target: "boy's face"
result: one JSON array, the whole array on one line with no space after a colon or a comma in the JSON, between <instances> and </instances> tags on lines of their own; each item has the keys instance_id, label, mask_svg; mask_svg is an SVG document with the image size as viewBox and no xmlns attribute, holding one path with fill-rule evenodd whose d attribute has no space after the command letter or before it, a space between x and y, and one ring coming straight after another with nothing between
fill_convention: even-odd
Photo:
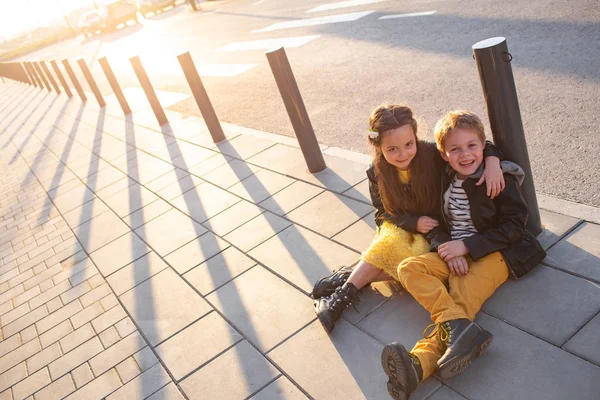
<instances>
[{"instance_id":1,"label":"boy's face","mask_svg":"<svg viewBox=\"0 0 600 400\"><path fill-rule=\"evenodd\" d=\"M467 176L471 175L477 171L483 160L483 152L484 146L477 134L473 129L461 128L456 128L444 139L444 152L442 152L442 156L458 174L460 179L464 179Z\"/></svg>"}]
</instances>

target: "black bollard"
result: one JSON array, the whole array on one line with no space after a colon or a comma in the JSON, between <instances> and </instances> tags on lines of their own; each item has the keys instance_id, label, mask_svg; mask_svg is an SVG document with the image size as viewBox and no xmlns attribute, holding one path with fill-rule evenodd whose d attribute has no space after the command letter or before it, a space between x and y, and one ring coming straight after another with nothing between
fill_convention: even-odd
<instances>
[{"instance_id":1,"label":"black bollard","mask_svg":"<svg viewBox=\"0 0 600 400\"><path fill-rule=\"evenodd\" d=\"M131 110L118 82L106 58L107 57L101 57L98 61L105 74L110 85L125 115L130 114Z\"/></svg>"},{"instance_id":2,"label":"black bollard","mask_svg":"<svg viewBox=\"0 0 600 400\"><path fill-rule=\"evenodd\" d=\"M495 144L504 154L507 159L516 163L525 171L525 179L522 186L529 213L527 228L531 233L537 236L542 232L541 222L530 163L511 65L512 56L508 51L506 39L502 37L495 37L477 43L473 45L474 56L478 69L491 128Z\"/></svg>"},{"instance_id":3,"label":"black bollard","mask_svg":"<svg viewBox=\"0 0 600 400\"><path fill-rule=\"evenodd\" d=\"M72 97L72 93L63 75L60 70L59 66L55 60L53 60L50 62L55 73L56 74L68 97Z\"/></svg>"},{"instance_id":4,"label":"black bollard","mask_svg":"<svg viewBox=\"0 0 600 400\"><path fill-rule=\"evenodd\" d=\"M299 90L286 54L284 48L280 48L266 53L266 55L288 114L292 124L302 152L309 170L312 174L326 169L326 165Z\"/></svg>"},{"instance_id":5,"label":"black bollard","mask_svg":"<svg viewBox=\"0 0 600 400\"><path fill-rule=\"evenodd\" d=\"M63 58L62 63L74 86L76 90L82 101L86 101L88 99L87 98L69 62L68 59L64 59Z\"/></svg>"},{"instance_id":6,"label":"black bollard","mask_svg":"<svg viewBox=\"0 0 600 400\"><path fill-rule=\"evenodd\" d=\"M157 97L152 85L138 56L134 56L129 59L131 64L138 79L146 95L152 109L158 122L161 126L169 121L168 120L160 103Z\"/></svg>"},{"instance_id":7,"label":"black bollard","mask_svg":"<svg viewBox=\"0 0 600 400\"><path fill-rule=\"evenodd\" d=\"M83 58L77 60L77 61L85 78L93 93L100 107L104 107L106 104L101 93L100 92L98 87L88 67Z\"/></svg>"}]
</instances>

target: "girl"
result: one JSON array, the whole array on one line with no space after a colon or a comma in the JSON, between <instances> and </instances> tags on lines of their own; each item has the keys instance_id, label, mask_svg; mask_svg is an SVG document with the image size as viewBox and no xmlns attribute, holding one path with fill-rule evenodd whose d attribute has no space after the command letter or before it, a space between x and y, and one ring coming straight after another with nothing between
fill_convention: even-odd
<instances>
[{"instance_id":1,"label":"girl","mask_svg":"<svg viewBox=\"0 0 600 400\"><path fill-rule=\"evenodd\" d=\"M372 203L376 209L375 222L378 226L375 238L354 269L344 267L315 283L312 295L315 300L315 310L320 321L328 332L332 332L337 321L348 306L357 302L359 289L372 282L397 279L397 265L406 258L429 252L429 245L424 236L439 224L433 217L437 208L440 179L446 165L433 143L417 140L417 123L409 107L401 105L386 105L377 107L371 114L369 140L374 152L373 164L367 171ZM477 185L487 182L487 193L492 199L504 188L504 181L498 158L501 154L491 142L487 142L485 152L487 169Z\"/></svg>"}]
</instances>

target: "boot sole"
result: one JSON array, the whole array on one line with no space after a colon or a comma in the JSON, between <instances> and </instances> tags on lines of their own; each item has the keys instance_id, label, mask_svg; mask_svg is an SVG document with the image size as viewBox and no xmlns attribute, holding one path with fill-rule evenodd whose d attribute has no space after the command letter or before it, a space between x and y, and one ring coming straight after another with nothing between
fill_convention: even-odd
<instances>
[{"instance_id":1,"label":"boot sole","mask_svg":"<svg viewBox=\"0 0 600 400\"><path fill-rule=\"evenodd\" d=\"M328 334L332 332L335 328L335 324L332 324L330 320L326 319L318 312L317 313L316 307L318 300L313 300L313 304L315 305L315 311L319 321L325 330Z\"/></svg>"},{"instance_id":2,"label":"boot sole","mask_svg":"<svg viewBox=\"0 0 600 400\"><path fill-rule=\"evenodd\" d=\"M397 346L390 344L385 346L382 352L381 361L384 371L389 378L387 385L388 392L393 399L398 400L407 400L410 395L406 393L407 382L408 378L406 368L405 366L410 362L406 353L401 351Z\"/></svg>"},{"instance_id":3,"label":"boot sole","mask_svg":"<svg viewBox=\"0 0 600 400\"><path fill-rule=\"evenodd\" d=\"M484 331L474 339L472 346L471 346L461 353L457 354L455 358L438 367L438 374L442 379L447 380L459 375L466 370L474 358L481 356L493 340L493 336L489 331Z\"/></svg>"}]
</instances>

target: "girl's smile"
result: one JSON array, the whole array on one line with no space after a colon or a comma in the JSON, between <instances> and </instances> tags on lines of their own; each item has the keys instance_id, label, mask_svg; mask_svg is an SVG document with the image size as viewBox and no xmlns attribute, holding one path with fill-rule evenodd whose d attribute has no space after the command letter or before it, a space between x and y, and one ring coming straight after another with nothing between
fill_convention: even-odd
<instances>
[{"instance_id":1,"label":"girl's smile","mask_svg":"<svg viewBox=\"0 0 600 400\"><path fill-rule=\"evenodd\" d=\"M382 153L386 161L390 164L401 170L408 170L411 162L415 156L417 151L416 139L412 126L408 124L391 130L386 131L382 134L381 143L380 142Z\"/></svg>"}]
</instances>

